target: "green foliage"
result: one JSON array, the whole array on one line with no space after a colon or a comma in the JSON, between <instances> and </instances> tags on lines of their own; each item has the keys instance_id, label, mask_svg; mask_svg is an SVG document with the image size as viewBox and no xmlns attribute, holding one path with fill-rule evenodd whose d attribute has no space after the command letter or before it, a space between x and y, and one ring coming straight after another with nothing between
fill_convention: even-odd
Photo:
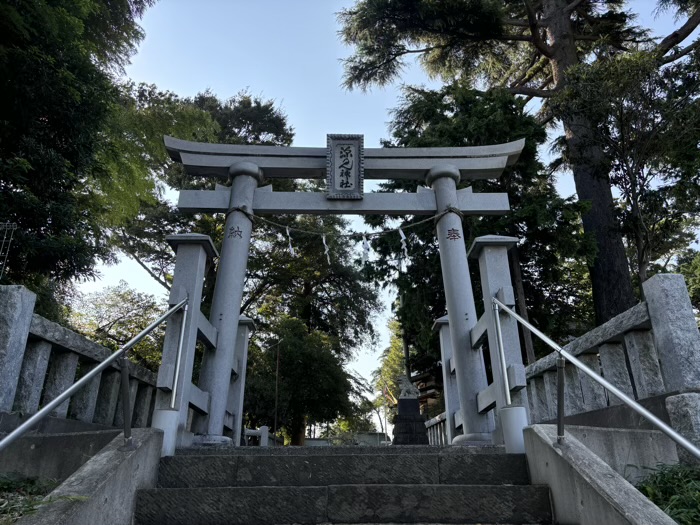
<instances>
[{"instance_id":1,"label":"green foliage","mask_svg":"<svg viewBox=\"0 0 700 525\"><path fill-rule=\"evenodd\" d=\"M700 312L700 252L696 250L688 250L678 259L678 272L684 276L687 286L692 306L698 312Z\"/></svg>"},{"instance_id":2,"label":"green foliage","mask_svg":"<svg viewBox=\"0 0 700 525\"><path fill-rule=\"evenodd\" d=\"M152 2L148 0L25 1L0 1L0 93L0 221L16 222L18 226L9 255L5 281L25 285L39 293L39 308L49 312L59 311L50 292L74 278L92 278L96 262L112 260L108 233L104 230L110 221L109 199L104 193L113 174L104 166L105 134L119 101L119 92L107 70L125 64L143 34L135 21Z\"/></svg>"},{"instance_id":3,"label":"green foliage","mask_svg":"<svg viewBox=\"0 0 700 525\"><path fill-rule=\"evenodd\" d=\"M681 525L694 525L700 522L700 468L693 466L680 465L675 465L662 467L638 484L637 488L655 504Z\"/></svg>"},{"instance_id":4,"label":"green foliage","mask_svg":"<svg viewBox=\"0 0 700 525\"><path fill-rule=\"evenodd\" d=\"M345 86L365 88L373 84L384 85L394 80L402 73L406 58L417 54L422 65L429 74L447 79L462 78L486 80L489 84L504 86L519 82L524 85L539 86L548 75L538 63L539 54L533 44L528 25L528 8L532 10L533 19L553 18L551 13L542 13L548 8L556 13L558 19L571 19L572 38L587 35L576 42L582 56L594 48L596 38L613 45L640 36L636 28L627 27L630 17L621 8L623 3L616 0L599 2L595 6L584 4L572 12L565 12L561 7L549 6L545 3L454 0L439 2L428 0L359 0L352 8L343 10L338 18L342 28L340 34L346 44L354 46L355 54L345 60Z\"/></svg>"},{"instance_id":5,"label":"green foliage","mask_svg":"<svg viewBox=\"0 0 700 525\"><path fill-rule=\"evenodd\" d=\"M278 352L279 358L277 428L285 427L292 439L292 444L300 444L306 424L331 422L340 416L352 417L353 409L349 396L352 386L350 377L343 369L343 363L333 351L331 339L323 332L309 329L301 320L281 315L269 329L272 344L262 349L252 345L250 349L246 385L245 408L248 423L252 426L268 425L272 430L274 426L275 386Z\"/></svg>"},{"instance_id":6,"label":"green foliage","mask_svg":"<svg viewBox=\"0 0 700 525\"><path fill-rule=\"evenodd\" d=\"M113 351L117 350L142 331L165 311L165 306L152 295L130 289L126 281L121 280L118 286L107 287L98 292L77 298L73 302L69 322L75 329L95 342ZM128 353L130 360L156 372L161 362L165 325L161 324L133 348Z\"/></svg>"},{"instance_id":7,"label":"green foliage","mask_svg":"<svg viewBox=\"0 0 700 525\"><path fill-rule=\"evenodd\" d=\"M604 149L610 183L618 190L622 230L632 251L630 262L641 283L654 271L654 262L673 257L694 241L696 228L700 225L700 161L697 154L697 145L700 141L700 100L697 95L700 84L700 70L693 60L660 67L657 57L644 51L622 55L569 69L569 86L555 98L557 112L574 118L584 116L592 123L593 131L592 139Z\"/></svg>"},{"instance_id":8,"label":"green foliage","mask_svg":"<svg viewBox=\"0 0 700 525\"><path fill-rule=\"evenodd\" d=\"M376 402L379 407L386 407L395 410L395 405L394 400L398 400L400 393L399 381L406 373L401 327L399 323L396 319L391 319L388 325L390 333L390 342L388 347L384 349L380 357L380 367L372 372L373 384L375 390L378 395Z\"/></svg>"},{"instance_id":9,"label":"green foliage","mask_svg":"<svg viewBox=\"0 0 700 525\"><path fill-rule=\"evenodd\" d=\"M408 57L416 57L428 74L450 82L458 80L472 87L501 88L530 100L536 97L543 100L540 115L543 122L560 121L566 134L564 140L579 199L583 202L582 226L596 244L597 252L587 259L592 287L596 323L602 323L632 306L635 299L618 218L614 213L613 193L609 190L605 151L594 138L594 124L584 116L571 117L546 101L568 87L571 68L575 65L597 63L638 48L645 41L660 64L686 59L697 47L698 42L684 44L698 24L697 3L684 0L663 0L660 5L688 18L682 28L652 44L647 31L633 25L634 16L621 0L606 0L598 2L573 2L566 6L555 0L512 2L473 2L469 0L434 1L430 0L358 0L353 7L340 13L341 35L347 44L354 46L354 54L345 61L345 86L365 89L373 84L384 85L398 78Z\"/></svg>"},{"instance_id":10,"label":"green foliage","mask_svg":"<svg viewBox=\"0 0 700 525\"><path fill-rule=\"evenodd\" d=\"M219 127L208 113L193 106L189 100L180 98L172 92L158 90L156 86L140 83L127 82L118 86L119 98L111 113L104 130L104 143L96 158L103 175L95 180L93 190L95 198L105 212L104 221L109 228L120 228L139 215L141 208L157 207L158 196L164 189L161 172L171 163L163 142L163 135L170 135L189 140L207 141L216 137Z\"/></svg>"}]
</instances>

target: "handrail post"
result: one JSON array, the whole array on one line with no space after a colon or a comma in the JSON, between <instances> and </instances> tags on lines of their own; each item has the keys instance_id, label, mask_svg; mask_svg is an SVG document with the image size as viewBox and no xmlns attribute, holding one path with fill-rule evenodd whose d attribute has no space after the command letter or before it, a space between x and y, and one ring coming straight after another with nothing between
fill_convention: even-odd
<instances>
[{"instance_id":1,"label":"handrail post","mask_svg":"<svg viewBox=\"0 0 700 525\"><path fill-rule=\"evenodd\" d=\"M564 401L565 391L565 376L564 372L565 364L565 358L560 354L557 358L557 441L559 445L563 444L565 440L564 425L565 405Z\"/></svg>"},{"instance_id":2,"label":"handrail post","mask_svg":"<svg viewBox=\"0 0 700 525\"><path fill-rule=\"evenodd\" d=\"M512 402L508 377L506 360L505 355L501 325L499 307L497 303L493 302L493 307L494 321L497 338L497 343L503 386L504 389L505 405L510 406Z\"/></svg>"},{"instance_id":3,"label":"handrail post","mask_svg":"<svg viewBox=\"0 0 700 525\"><path fill-rule=\"evenodd\" d=\"M181 372L182 356L183 346L189 307L189 304L185 304L182 317L178 342L173 384L171 393L170 408L175 410L176 404L176 400L178 389L179 380Z\"/></svg>"},{"instance_id":4,"label":"handrail post","mask_svg":"<svg viewBox=\"0 0 700 525\"><path fill-rule=\"evenodd\" d=\"M119 450L133 450L134 448L131 432L131 420L132 416L131 411L131 405L129 381L129 362L126 356L126 352L124 352L120 359L121 388L124 434L124 444Z\"/></svg>"}]
</instances>

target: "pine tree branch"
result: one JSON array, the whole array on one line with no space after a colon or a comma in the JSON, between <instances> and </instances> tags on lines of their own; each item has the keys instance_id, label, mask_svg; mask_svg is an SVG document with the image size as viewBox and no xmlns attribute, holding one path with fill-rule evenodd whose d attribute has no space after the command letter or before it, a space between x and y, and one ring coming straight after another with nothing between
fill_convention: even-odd
<instances>
[{"instance_id":1,"label":"pine tree branch","mask_svg":"<svg viewBox=\"0 0 700 525\"><path fill-rule=\"evenodd\" d=\"M518 27L527 28L531 27L529 22L527 20L513 19L504 19L503 21L504 25L510 26L513 27ZM538 25L540 25L539 22Z\"/></svg>"},{"instance_id":2,"label":"pine tree branch","mask_svg":"<svg viewBox=\"0 0 700 525\"><path fill-rule=\"evenodd\" d=\"M571 14L573 11L577 9L579 5L583 3L583 2L587 0L574 0L573 2L566 6L562 11L566 14Z\"/></svg>"},{"instance_id":3,"label":"pine tree branch","mask_svg":"<svg viewBox=\"0 0 700 525\"><path fill-rule=\"evenodd\" d=\"M523 73L519 78L512 82L510 87L518 87L527 83L542 71L550 62L546 57L542 57L538 52L533 57L531 64Z\"/></svg>"},{"instance_id":4,"label":"pine tree branch","mask_svg":"<svg viewBox=\"0 0 700 525\"><path fill-rule=\"evenodd\" d=\"M536 48L544 55L549 58L553 58L553 49L548 45L545 42L542 38L539 30L534 9L528 0L524 0L525 8L526 8L529 26L532 37L532 41Z\"/></svg>"},{"instance_id":5,"label":"pine tree branch","mask_svg":"<svg viewBox=\"0 0 700 525\"><path fill-rule=\"evenodd\" d=\"M555 94L555 90L551 89L547 89L533 88L522 86L514 87L508 88L508 92L509 92L515 95L522 95L530 97L546 98L550 98Z\"/></svg>"},{"instance_id":6,"label":"pine tree branch","mask_svg":"<svg viewBox=\"0 0 700 525\"><path fill-rule=\"evenodd\" d=\"M693 32L697 28L700 23L700 9L697 9L690 17L682 27L668 35L657 45L656 51L661 57L667 53L674 47L679 44Z\"/></svg>"},{"instance_id":7,"label":"pine tree branch","mask_svg":"<svg viewBox=\"0 0 700 525\"><path fill-rule=\"evenodd\" d=\"M687 55L696 49L700 48L700 38L693 43L689 45L675 53L667 57L660 62L663 64L668 64L677 60Z\"/></svg>"},{"instance_id":8,"label":"pine tree branch","mask_svg":"<svg viewBox=\"0 0 700 525\"><path fill-rule=\"evenodd\" d=\"M126 252L128 256L136 262L155 280L169 291L171 287L166 281L162 279L156 274L146 265L137 257L127 252Z\"/></svg>"}]
</instances>

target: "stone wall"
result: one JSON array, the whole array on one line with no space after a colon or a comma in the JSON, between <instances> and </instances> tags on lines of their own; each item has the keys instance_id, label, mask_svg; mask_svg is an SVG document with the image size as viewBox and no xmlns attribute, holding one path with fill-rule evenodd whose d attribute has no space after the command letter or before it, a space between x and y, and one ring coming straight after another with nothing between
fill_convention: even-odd
<instances>
[{"instance_id":1,"label":"stone wall","mask_svg":"<svg viewBox=\"0 0 700 525\"><path fill-rule=\"evenodd\" d=\"M700 410L700 365L700 336L683 276L671 274L658 274L642 284L646 300L568 344L563 348L634 400L663 400L665 414L656 414L693 442L700 445L700 425L697 415ZM582 424L595 425L594 421L602 421L605 410L615 410L622 402L567 361L565 368L565 415ZM557 416L557 390L556 351L526 367L526 373L529 405L532 423L553 421ZM588 423L581 415L590 413L596 415ZM681 458L687 457L679 451Z\"/></svg>"},{"instance_id":2,"label":"stone wall","mask_svg":"<svg viewBox=\"0 0 700 525\"><path fill-rule=\"evenodd\" d=\"M111 355L111 351L74 332L33 313L35 295L22 286L0 286L0 405L0 413L16 412L25 415L33 414L68 388L78 379ZM52 416L107 426L123 426L120 390L120 365L115 362L68 400L57 407ZM153 409L156 375L141 366L129 364L132 413L132 427L145 427L149 425Z\"/></svg>"}]
</instances>

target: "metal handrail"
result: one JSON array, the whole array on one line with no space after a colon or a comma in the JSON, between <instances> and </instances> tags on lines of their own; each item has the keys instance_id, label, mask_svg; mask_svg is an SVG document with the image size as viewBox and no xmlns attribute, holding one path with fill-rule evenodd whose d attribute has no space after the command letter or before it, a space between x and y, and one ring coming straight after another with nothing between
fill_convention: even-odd
<instances>
[{"instance_id":1,"label":"metal handrail","mask_svg":"<svg viewBox=\"0 0 700 525\"><path fill-rule=\"evenodd\" d=\"M645 418L653 425L694 456L700 460L700 449L630 397L592 370L577 358L570 354L518 314L494 297L492 303L507 313L536 335L559 354L558 364L558 401L557 405L558 433L557 441L561 444L564 440L564 404L563 400L564 380L564 360L569 361L582 372L605 388L638 414Z\"/></svg>"},{"instance_id":2,"label":"metal handrail","mask_svg":"<svg viewBox=\"0 0 700 525\"><path fill-rule=\"evenodd\" d=\"M170 309L160 317L149 325L145 329L74 384L50 402L35 414L0 441L0 451L4 450L9 445L24 434L40 421L50 414L55 408L69 398L105 369L118 359L125 358L126 352L138 343L154 329L187 304L189 298L185 298ZM126 389L124 379L124 369L128 372L126 364L122 360L122 393L123 397L122 402L124 410L125 446L132 446L130 432L130 407L128 383L128 373L126 377Z\"/></svg>"}]
</instances>

